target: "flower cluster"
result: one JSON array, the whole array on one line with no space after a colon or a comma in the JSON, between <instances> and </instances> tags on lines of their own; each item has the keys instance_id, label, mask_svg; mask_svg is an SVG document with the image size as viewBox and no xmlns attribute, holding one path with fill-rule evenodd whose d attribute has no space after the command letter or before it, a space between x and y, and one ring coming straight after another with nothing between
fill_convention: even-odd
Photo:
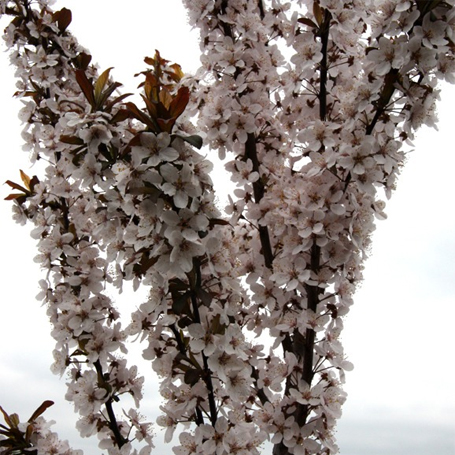
<instances>
[{"instance_id":1,"label":"flower cluster","mask_svg":"<svg viewBox=\"0 0 455 455\"><path fill-rule=\"evenodd\" d=\"M20 192L7 197L16 200L14 216L18 222L32 221L40 255L36 259L46 272L39 298L47 304L55 345L53 371L58 374L69 373L67 397L81 416L77 426L82 436L98 434L101 448L112 454L148 454L153 446L151 425L139 415L143 378L125 361L126 341L131 337L147 342L143 354L159 377L163 402L158 422L170 442L177 427L184 427L174 451L177 455L204 454L255 454L268 438L276 455L336 454L334 428L346 396L342 389L346 372L352 368L339 339L368 251L375 218L385 219L383 198L390 198L405 157L402 143L412 140L415 128L435 123L435 103L438 98L437 79L454 80L454 2L301 0L297 2L229 0L184 0L191 24L201 29L202 67L194 77L184 77L180 67L163 59L159 53L145 59L143 109L115 94L120 84L112 80L109 69L100 74L88 54L67 30L72 18L69 9L53 12L46 0L39 0L35 9L26 1L0 1L0 13L15 16L4 34L18 78L18 95L23 102L24 139L33 159L49 162L43 178L21 175L25 186L6 182ZM203 141L187 119L196 114L207 144L225 158L230 153L226 168L237 185L224 218L217 207L210 172L213 166L199 151ZM125 326L107 290L114 288L121 292L125 279L150 291ZM121 417L113 412L116 402L131 397L135 405ZM268 349L250 340L265 333L272 339Z\"/></svg>"},{"instance_id":2,"label":"flower cluster","mask_svg":"<svg viewBox=\"0 0 455 455\"><path fill-rule=\"evenodd\" d=\"M240 253L240 269L251 292L253 304L249 309L247 328L259 334L266 331L272 336L273 350L267 358L260 360L258 382L268 399L255 403L258 407L256 424L274 437L275 453L334 453L336 449L332 430L346 396L341 388L345 371L351 368L339 340L344 318L352 303L352 295L362 276L362 263L367 255L375 218L385 219L383 199L390 197L405 156L401 144L412 139L414 130L424 124L435 125L436 79L453 80L453 2L439 3L400 1L369 2L301 1L299 6L275 0L268 2L220 1L185 1L192 24L200 28L203 66L197 76L194 110L199 116L199 125L222 158L227 150L235 154L225 166L238 186L228 210L235 224ZM277 349L281 344L284 353L285 363Z\"/></svg>"},{"instance_id":3,"label":"flower cluster","mask_svg":"<svg viewBox=\"0 0 455 455\"><path fill-rule=\"evenodd\" d=\"M37 409L28 420L27 422L22 422L17 414L9 414L0 406L0 410L2 414L6 425L0 424L0 454L21 453L32 453L38 455L45 455L49 454L62 455L82 455L82 451L71 449L67 440L61 441L56 433L51 431L50 427L56 422L52 421L46 421L41 414L49 407L53 405L53 401L44 401Z\"/></svg>"},{"instance_id":4,"label":"flower cluster","mask_svg":"<svg viewBox=\"0 0 455 455\"><path fill-rule=\"evenodd\" d=\"M68 9L53 13L46 6L39 12L27 7L13 11L23 21L15 21L7 28L7 42L17 50L11 55L21 81L18 95L28 100L21 115L26 124L24 135L28 140L34 158L49 162L44 179L22 177L27 187L22 195L10 195L19 202L15 207L17 221L30 220L36 225L31 234L38 242L39 254L36 259L47 272L39 296L48 306L48 315L53 325L52 334L57 342L52 370L58 374L70 370L67 397L81 417L76 427L84 437L98 433L100 447L112 453L136 451L130 444L134 440L146 443L140 453L146 453L153 447L149 425L140 421L134 408L121 419L112 410L120 397L131 396L138 408L141 399L143 378L121 356L127 352L125 342L128 336L148 339L144 357L152 362L153 369L162 377L161 391L165 400L162 422L172 430L177 423L194 421L198 426L216 422L221 408L243 415L235 431L244 435L257 433L253 447L258 446L265 438L250 421L247 400L256 394L251 375L262 349L245 340L242 329L248 299L240 284L234 266L238 256L231 226L219 217L209 173L212 165L192 147L200 147L200 137L188 134L192 127L176 121L187 105L189 91L180 82L182 74L178 65L171 65L157 53L146 61L152 68L145 71L144 93L145 111L112 95L119 84L110 79L108 70L100 74L89 64L90 57L66 30L71 18ZM149 297L132 316L131 323L123 329L119 313L106 291L111 285L121 290L124 279L150 287ZM55 84L48 86L32 75L38 60L43 70L57 69ZM38 42L29 30L39 26Z\"/></svg>"}]
</instances>

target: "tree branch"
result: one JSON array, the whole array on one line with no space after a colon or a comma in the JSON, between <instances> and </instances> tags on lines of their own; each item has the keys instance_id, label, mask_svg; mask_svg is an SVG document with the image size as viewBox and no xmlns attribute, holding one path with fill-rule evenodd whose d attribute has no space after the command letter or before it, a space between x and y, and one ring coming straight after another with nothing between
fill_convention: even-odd
<instances>
[{"instance_id":1,"label":"tree branch","mask_svg":"<svg viewBox=\"0 0 455 455\"><path fill-rule=\"evenodd\" d=\"M260 239L262 247L262 254L264 258L264 262L267 268L272 269L273 255L269 233L267 226L258 225ZM252 161L253 171L257 172L260 176L259 163L257 152L257 145L255 135L249 132L245 146L245 157ZM253 191L256 204L259 204L265 193L265 188L262 179L260 178L253 183Z\"/></svg>"},{"instance_id":2,"label":"tree branch","mask_svg":"<svg viewBox=\"0 0 455 455\"><path fill-rule=\"evenodd\" d=\"M105 404L106 409L108 416L108 421L109 427L114 435L115 441L118 447L120 448L129 441L121 435L119 427L114 413L112 404L113 402L113 397L109 395L109 397ZM95 360L94 365L96 370L99 378L105 378L103 373L101 364L99 360Z\"/></svg>"},{"instance_id":3,"label":"tree branch","mask_svg":"<svg viewBox=\"0 0 455 455\"><path fill-rule=\"evenodd\" d=\"M304 337L298 329L294 329L291 346L288 339L285 349L291 349L298 359L303 359L301 379L307 383L310 388L314 375L313 364L315 341L315 330L307 328ZM327 63L330 22L332 17L329 11L325 10L324 20L319 29L319 36L321 40L321 48L322 58L320 64L320 85L318 97L319 101L319 114L321 120L325 120L327 113L327 86L328 68ZM317 285L305 285L307 296L307 309L316 312L319 301L319 289ZM321 253L320 248L314 241L311 251L310 269L312 273L317 274L320 268L320 259ZM308 405L298 404L293 414L296 422L302 428L306 423L309 412ZM273 455L288 455L289 451L283 442L274 445Z\"/></svg>"},{"instance_id":4,"label":"tree branch","mask_svg":"<svg viewBox=\"0 0 455 455\"><path fill-rule=\"evenodd\" d=\"M218 415L213 384L211 374L212 373L208 365L207 357L202 350L201 354L203 362L204 371L204 375L203 379L207 387L208 391L208 398L210 414L210 419L212 426L215 426L217 419L217 415ZM199 311L198 303L198 299L195 292L192 292L191 298L193 310L194 317L196 323L201 323L201 319ZM202 279L201 275L200 264L198 260L194 260L194 268L196 272L196 289L201 288L202 284Z\"/></svg>"},{"instance_id":5,"label":"tree branch","mask_svg":"<svg viewBox=\"0 0 455 455\"><path fill-rule=\"evenodd\" d=\"M265 12L264 7L263 0L258 0L258 5L260 13L261 20L263 20L265 17Z\"/></svg>"}]
</instances>

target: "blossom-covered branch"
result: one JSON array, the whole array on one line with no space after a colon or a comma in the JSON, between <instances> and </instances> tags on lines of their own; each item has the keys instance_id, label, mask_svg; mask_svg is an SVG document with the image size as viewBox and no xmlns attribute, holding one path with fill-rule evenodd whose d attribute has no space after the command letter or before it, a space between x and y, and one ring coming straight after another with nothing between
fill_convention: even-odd
<instances>
[{"instance_id":1,"label":"blossom-covered branch","mask_svg":"<svg viewBox=\"0 0 455 455\"><path fill-rule=\"evenodd\" d=\"M127 338L134 337L147 342L143 355L160 378L160 390L164 399L158 423L166 429L165 440L171 442L175 428L181 428L176 455L258 453L262 443L270 439L275 455L334 454L338 450L333 432L346 396L341 388L350 365L339 339L368 251L375 218L385 219L383 198L390 198L405 157L404 144L422 124L433 125L438 78L454 82L453 2L304 0L288 3L277 0L184 0L192 24L201 31L202 67L192 78L158 54L146 58L141 84L143 108L117 91L121 85L110 77L111 68L99 73L90 56L67 30L72 20L70 10L52 11L48 1L0 0L0 13L14 16L4 35L19 79L17 96L25 102L20 117L25 122L24 137L33 159L49 163L44 176L29 177L21 171L22 184L7 182L16 192L6 198L14 200L14 217L19 223L32 222L39 251L37 259L45 271L40 297L47 305L56 343L54 373L70 372L67 396L81 416L77 426L82 436L98 434L101 448L112 454L149 453L153 446L151 425L139 415L143 379L125 359ZM219 211L210 174L213 165L199 152L203 140L221 156L237 187L223 216ZM108 290L122 290L124 279L148 288L149 294L124 326ZM131 396L135 405L120 417L116 405ZM251 340L265 333L271 337L269 350ZM189 120L198 115L197 129Z\"/></svg>"},{"instance_id":2,"label":"blossom-covered branch","mask_svg":"<svg viewBox=\"0 0 455 455\"><path fill-rule=\"evenodd\" d=\"M384 218L382 196L390 197L405 156L401 146L422 123L433 125L437 78L453 80L452 4L448 2L419 2L401 1L366 2L298 1L295 5L274 0L270 2L204 1L186 3L192 24L200 28L204 65L197 77L207 83L197 86L195 100L204 100L203 104L196 104L194 111L199 114L199 125L222 158L230 150L235 158L226 165L239 187L230 209L237 225L238 241L242 246L243 272L252 292L254 305L250 309L250 327L257 333L267 330L276 340L261 372L270 382L276 379L273 363L279 343L290 367L282 379L284 386L265 403L258 404L260 414L267 424L257 423L274 435L275 453L331 453L335 451L333 428L345 397L340 387L344 379L343 370L351 368L339 341L343 317L348 312L355 287L362 277L362 263L367 253L375 217ZM270 249L262 234L265 230L270 241ZM226 102L226 92L231 94L230 103Z\"/></svg>"}]
</instances>

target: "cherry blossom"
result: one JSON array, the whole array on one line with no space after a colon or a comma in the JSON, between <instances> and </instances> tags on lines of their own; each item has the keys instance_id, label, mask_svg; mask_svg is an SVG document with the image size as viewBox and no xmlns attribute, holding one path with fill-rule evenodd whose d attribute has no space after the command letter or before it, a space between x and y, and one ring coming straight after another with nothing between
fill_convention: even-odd
<instances>
[{"instance_id":1,"label":"cherry blossom","mask_svg":"<svg viewBox=\"0 0 455 455\"><path fill-rule=\"evenodd\" d=\"M404 145L421 125L435 126L438 79L454 82L453 2L301 0L297 2L228 0L183 0L191 25L201 30L201 68L191 77L158 53L146 59L141 107L116 92L121 85L91 63L89 52L70 34L70 10L51 10L52 1L29 2L0 0L0 15L16 16L3 35L18 77L17 95L22 101L23 140L33 162L42 158L48 165L42 175L31 178L21 171L22 186L11 181L14 219L19 223L31 222L39 253L35 259L44 271L39 298L46 305L55 341L53 372L69 374L67 398L81 417L76 426L83 437L98 434L99 446L111 455L149 454L153 447L153 428L139 412L144 378L126 359L128 339L144 341L143 356L160 378L159 390L163 398L158 421L175 454L257 454L266 439L274 445L274 455L336 453L335 426L347 394L341 389L351 365L339 339L368 255L375 219L386 219L384 198L391 197L406 154ZM223 214L218 207L210 173L213 165L199 149L203 144L216 151L222 160L230 153L225 167L236 187ZM31 445L40 453L77 454L50 432L44 421L36 419ZM110 297L112 289L121 292L125 280L148 291L128 320ZM268 350L255 337L268 335Z\"/></svg>"}]
</instances>

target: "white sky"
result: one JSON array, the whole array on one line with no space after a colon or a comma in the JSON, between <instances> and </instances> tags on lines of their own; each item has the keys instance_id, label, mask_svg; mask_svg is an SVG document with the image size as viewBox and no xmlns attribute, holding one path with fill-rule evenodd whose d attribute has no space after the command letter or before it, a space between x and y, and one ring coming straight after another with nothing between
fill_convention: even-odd
<instances>
[{"instance_id":1,"label":"white sky","mask_svg":"<svg viewBox=\"0 0 455 455\"><path fill-rule=\"evenodd\" d=\"M439 111L439 132L427 129L421 131L399 182L398 190L387 207L388 220L379 223L373 242L373 255L366 265L364 286L357 293L354 306L346 321L346 329L343 337L346 351L355 368L347 377L346 389L349 395L338 428L338 441L343 455L455 455L454 339L455 301L455 223L454 184L455 154L453 116L454 87L444 86ZM99 453L96 439L81 440L74 429L76 417L64 399L64 380L52 375L49 369L53 345L45 312L35 299L41 274L33 259L36 253L34 241L28 235L29 228L16 225L10 218L10 202L2 201L10 189L3 184L0 188L1 250L0 272L2 316L0 321L0 404L9 412L17 412L25 420L43 400L51 399L57 403L44 414L57 422L53 430L71 441L74 448L84 448L86 455ZM73 12L73 23L70 28L103 69L114 65L113 77L128 84L125 90L132 91L136 83L132 76L143 69L143 57L159 49L164 58L180 63L185 71L194 71L199 63L197 35L186 26L185 13L179 0L133 0L126 2L110 0L59 0L56 7L70 7ZM0 130L3 160L0 170L0 182L7 180L19 181L19 168L31 174L27 154L21 151L20 124L16 114L21 105L10 97L15 89L6 54L0 53ZM150 417L157 416L160 399L156 394L156 386L149 380L143 412ZM151 368L146 365L142 372L149 378ZM161 449L155 453L171 453L170 447Z\"/></svg>"}]
</instances>

